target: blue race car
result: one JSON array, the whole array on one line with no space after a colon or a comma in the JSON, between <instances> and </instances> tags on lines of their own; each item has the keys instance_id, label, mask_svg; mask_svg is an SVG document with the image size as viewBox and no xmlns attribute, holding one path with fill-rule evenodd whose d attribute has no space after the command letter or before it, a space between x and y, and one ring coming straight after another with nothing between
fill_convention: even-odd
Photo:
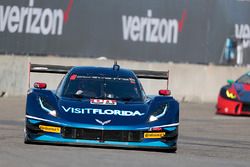
<instances>
[{"instance_id":1,"label":"blue race car","mask_svg":"<svg viewBox=\"0 0 250 167\"><path fill-rule=\"evenodd\" d=\"M57 73L66 74L55 91L46 89L46 83L34 83L34 88L29 89L27 96L25 130L25 134L24 143L76 144L93 146L108 146L159 149L163 149L171 152L175 152L177 148L177 144L179 120L179 103L170 95L170 91L166 89L159 91L160 96L147 96L138 78L159 79L166 79L168 82L168 72L159 72L153 71L120 69L120 66L116 64L112 68L96 67L76 67L30 64L30 72L53 73Z\"/></svg>"}]
</instances>

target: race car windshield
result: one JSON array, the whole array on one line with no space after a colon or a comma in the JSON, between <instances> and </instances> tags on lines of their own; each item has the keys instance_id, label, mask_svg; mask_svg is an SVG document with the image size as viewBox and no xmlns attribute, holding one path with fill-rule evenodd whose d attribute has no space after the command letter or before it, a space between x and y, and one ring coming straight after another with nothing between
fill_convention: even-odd
<instances>
[{"instance_id":1,"label":"race car windshield","mask_svg":"<svg viewBox=\"0 0 250 167\"><path fill-rule=\"evenodd\" d=\"M124 101L140 101L142 100L142 96L138 85L135 80L136 79L130 78L114 78L108 77L82 76L78 76L72 80L69 81L63 94L63 96L67 97L76 98L93 98L108 99L112 99Z\"/></svg>"},{"instance_id":2,"label":"race car windshield","mask_svg":"<svg viewBox=\"0 0 250 167\"><path fill-rule=\"evenodd\" d=\"M246 74L242 76L235 82L240 83L250 84L250 75L248 74Z\"/></svg>"}]
</instances>

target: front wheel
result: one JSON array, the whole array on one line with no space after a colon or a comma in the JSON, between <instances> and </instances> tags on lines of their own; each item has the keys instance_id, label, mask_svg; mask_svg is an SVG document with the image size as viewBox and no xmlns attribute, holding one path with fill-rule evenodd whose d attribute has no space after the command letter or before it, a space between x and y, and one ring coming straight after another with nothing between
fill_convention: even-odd
<instances>
[{"instance_id":1,"label":"front wheel","mask_svg":"<svg viewBox=\"0 0 250 167\"><path fill-rule=\"evenodd\" d=\"M177 145L174 146L165 150L165 152L170 153L176 153L177 149Z\"/></svg>"},{"instance_id":2,"label":"front wheel","mask_svg":"<svg viewBox=\"0 0 250 167\"><path fill-rule=\"evenodd\" d=\"M24 131L24 143L27 144L31 144L32 143L28 136L27 131L25 126Z\"/></svg>"},{"instance_id":3,"label":"front wheel","mask_svg":"<svg viewBox=\"0 0 250 167\"><path fill-rule=\"evenodd\" d=\"M167 153L176 153L177 149L176 147L174 148L169 149L168 148Z\"/></svg>"}]
</instances>

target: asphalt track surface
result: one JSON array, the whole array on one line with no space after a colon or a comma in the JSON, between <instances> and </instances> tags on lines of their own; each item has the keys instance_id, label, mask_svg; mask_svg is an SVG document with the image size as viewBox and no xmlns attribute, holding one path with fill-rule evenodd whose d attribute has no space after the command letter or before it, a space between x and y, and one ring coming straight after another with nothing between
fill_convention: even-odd
<instances>
[{"instance_id":1,"label":"asphalt track surface","mask_svg":"<svg viewBox=\"0 0 250 167\"><path fill-rule=\"evenodd\" d=\"M250 167L250 117L238 117L215 115L215 104L195 104L185 103L181 104L181 108L180 133L177 153L171 153L143 150L85 147L44 145L25 145L23 142L23 126L25 103L25 97L16 98L0 98L0 167L65 167L74 167L78 166L87 167L118 167L122 166L131 167L145 167L160 166L183 167L246 167Z\"/></svg>"}]
</instances>

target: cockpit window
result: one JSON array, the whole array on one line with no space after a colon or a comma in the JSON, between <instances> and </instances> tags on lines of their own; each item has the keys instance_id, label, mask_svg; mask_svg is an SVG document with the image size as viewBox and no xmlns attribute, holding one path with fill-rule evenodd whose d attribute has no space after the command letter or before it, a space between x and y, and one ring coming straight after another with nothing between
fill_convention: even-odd
<instances>
[{"instance_id":1,"label":"cockpit window","mask_svg":"<svg viewBox=\"0 0 250 167\"><path fill-rule=\"evenodd\" d=\"M248 73L246 74L245 74L239 78L239 79L235 82L240 83L250 84L250 74Z\"/></svg>"},{"instance_id":2,"label":"cockpit window","mask_svg":"<svg viewBox=\"0 0 250 167\"><path fill-rule=\"evenodd\" d=\"M77 98L93 98L110 99L114 99L124 101L141 101L142 99L142 94L139 85L134 78L114 78L110 77L90 76L81 76L71 75L67 84L66 85L62 96L66 97Z\"/></svg>"}]
</instances>

